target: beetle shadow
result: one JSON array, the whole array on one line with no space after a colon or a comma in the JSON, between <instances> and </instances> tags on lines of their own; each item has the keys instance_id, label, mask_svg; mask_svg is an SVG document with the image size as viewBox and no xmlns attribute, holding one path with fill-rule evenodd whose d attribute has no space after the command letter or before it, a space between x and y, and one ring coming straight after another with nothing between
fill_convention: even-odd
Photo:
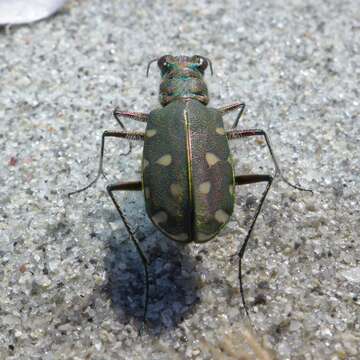
<instances>
[{"instance_id":1,"label":"beetle shadow","mask_svg":"<svg viewBox=\"0 0 360 360\"><path fill-rule=\"evenodd\" d=\"M177 243L168 239L155 229L148 219L144 217L137 231L137 236L143 250L150 262L148 266L149 276L149 302L146 326L157 333L170 328L175 328L187 315L193 312L199 300L198 289L201 283L200 274L196 268L196 259L190 252L189 246ZM132 241L128 239L126 231L122 228L123 237L118 239L118 231L116 238L109 239L108 253L105 257L104 262L107 280L104 288L106 296L110 299L111 305L119 321L123 323L135 322L140 328L142 321L144 306L144 273L142 261Z\"/></svg>"}]
</instances>

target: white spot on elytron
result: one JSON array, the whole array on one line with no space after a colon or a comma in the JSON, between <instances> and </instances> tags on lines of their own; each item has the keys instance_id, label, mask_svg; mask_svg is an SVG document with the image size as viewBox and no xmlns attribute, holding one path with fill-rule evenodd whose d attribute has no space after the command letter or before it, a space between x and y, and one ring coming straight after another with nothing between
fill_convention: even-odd
<instances>
[{"instance_id":1,"label":"white spot on elytron","mask_svg":"<svg viewBox=\"0 0 360 360\"><path fill-rule=\"evenodd\" d=\"M163 223L167 221L168 217L168 216L164 211L160 211L153 216L152 217L153 222L157 225L160 223Z\"/></svg>"},{"instance_id":2,"label":"white spot on elytron","mask_svg":"<svg viewBox=\"0 0 360 360\"><path fill-rule=\"evenodd\" d=\"M225 133L225 132L224 128L216 128L216 130L215 130L217 134L222 135L226 134Z\"/></svg>"},{"instance_id":3,"label":"white spot on elytron","mask_svg":"<svg viewBox=\"0 0 360 360\"><path fill-rule=\"evenodd\" d=\"M170 235L174 240L183 241L189 240L188 239L188 234L184 233L181 233L176 235L172 234Z\"/></svg>"},{"instance_id":4,"label":"white spot on elytron","mask_svg":"<svg viewBox=\"0 0 360 360\"><path fill-rule=\"evenodd\" d=\"M215 219L220 223L226 223L228 221L229 217L229 216L224 210L220 209L216 211L214 217L215 215Z\"/></svg>"},{"instance_id":5,"label":"white spot on elytron","mask_svg":"<svg viewBox=\"0 0 360 360\"><path fill-rule=\"evenodd\" d=\"M204 194L208 194L210 190L211 187L211 183L208 181L201 183L199 187L199 189L200 193Z\"/></svg>"},{"instance_id":6,"label":"white spot on elytron","mask_svg":"<svg viewBox=\"0 0 360 360\"><path fill-rule=\"evenodd\" d=\"M150 198L150 191L148 187L145 187L144 190L145 198L148 199Z\"/></svg>"},{"instance_id":7,"label":"white spot on elytron","mask_svg":"<svg viewBox=\"0 0 360 360\"><path fill-rule=\"evenodd\" d=\"M159 158L156 162L158 164L163 166L167 166L171 164L172 160L172 158L170 154L167 154Z\"/></svg>"},{"instance_id":8,"label":"white spot on elytron","mask_svg":"<svg viewBox=\"0 0 360 360\"><path fill-rule=\"evenodd\" d=\"M203 242L209 240L211 237L211 235L199 232L198 234L197 232L197 240L201 242Z\"/></svg>"},{"instance_id":9,"label":"white spot on elytron","mask_svg":"<svg viewBox=\"0 0 360 360\"><path fill-rule=\"evenodd\" d=\"M149 161L145 159L143 159L143 169L144 169L149 165Z\"/></svg>"},{"instance_id":10,"label":"white spot on elytron","mask_svg":"<svg viewBox=\"0 0 360 360\"><path fill-rule=\"evenodd\" d=\"M145 134L146 136L146 137L150 138L154 136L155 134L156 136L157 130L155 129L150 129L148 130L147 130Z\"/></svg>"},{"instance_id":11,"label":"white spot on elytron","mask_svg":"<svg viewBox=\"0 0 360 360\"><path fill-rule=\"evenodd\" d=\"M214 165L221 160L214 154L209 152L204 156L206 156L206 160L208 164L210 167Z\"/></svg>"},{"instance_id":12,"label":"white spot on elytron","mask_svg":"<svg viewBox=\"0 0 360 360\"><path fill-rule=\"evenodd\" d=\"M175 183L173 184L171 184L170 189L171 194L176 198L178 198L182 193L182 189L180 185Z\"/></svg>"}]
</instances>

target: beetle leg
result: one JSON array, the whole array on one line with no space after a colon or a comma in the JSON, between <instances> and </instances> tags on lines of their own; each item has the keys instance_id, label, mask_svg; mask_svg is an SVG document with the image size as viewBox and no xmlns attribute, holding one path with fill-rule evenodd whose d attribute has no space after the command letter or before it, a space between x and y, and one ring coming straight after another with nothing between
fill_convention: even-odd
<instances>
[{"instance_id":1,"label":"beetle leg","mask_svg":"<svg viewBox=\"0 0 360 360\"><path fill-rule=\"evenodd\" d=\"M121 117L125 117L130 118L137 121L143 122L147 122L149 117L149 114L137 112L122 111L117 107L116 107L113 112L113 115L121 127L125 130L126 130L121 120L120 119Z\"/></svg>"},{"instance_id":2,"label":"beetle leg","mask_svg":"<svg viewBox=\"0 0 360 360\"><path fill-rule=\"evenodd\" d=\"M256 210L250 227L238 255L239 257L239 277L240 291L243 305L246 313L249 319L250 319L243 292L242 273L242 261L246 248L249 239L261 210L266 197L273 181L273 177L269 175L257 175L253 175L235 176L235 185L242 185L255 183L262 182L268 182L265 191L264 191L259 204Z\"/></svg>"},{"instance_id":3,"label":"beetle leg","mask_svg":"<svg viewBox=\"0 0 360 360\"><path fill-rule=\"evenodd\" d=\"M232 129L234 129L236 128L241 117L244 111L245 107L245 103L241 103L237 102L232 104L224 106L218 109L217 110L223 115L236 110L239 109L241 109L240 110L237 116L233 125L232 124Z\"/></svg>"},{"instance_id":4,"label":"beetle leg","mask_svg":"<svg viewBox=\"0 0 360 360\"><path fill-rule=\"evenodd\" d=\"M148 266L149 262L147 258L140 245L139 241L136 237L134 232L131 228L124 214L116 200L114 196L113 192L127 190L140 191L142 190L142 186L141 182L129 182L123 183L114 184L107 186L107 190L109 195L115 206L121 218L128 233L130 238L134 244L140 257L144 267L145 282L144 305L143 320L143 324L140 330L141 331L146 320L148 304L149 296L149 285Z\"/></svg>"},{"instance_id":5,"label":"beetle leg","mask_svg":"<svg viewBox=\"0 0 360 360\"><path fill-rule=\"evenodd\" d=\"M227 138L230 140L236 139L244 137L255 136L264 136L265 140L271 156L273 162L275 166L275 172L274 177L279 174L281 178L285 183L294 188L298 190L305 191L314 192L310 189L307 189L297 185L293 184L285 178L278 164L276 157L272 148L270 140L268 136L264 130L258 129L251 129L247 130L231 130L227 131Z\"/></svg>"},{"instance_id":6,"label":"beetle leg","mask_svg":"<svg viewBox=\"0 0 360 360\"><path fill-rule=\"evenodd\" d=\"M149 115L145 113L134 112L122 111L117 107L113 110L113 115L120 126L124 131L128 131L120 119L120 117L126 117L139 121L143 122L147 122ZM133 143L129 142L129 154L132 150L132 144Z\"/></svg>"},{"instance_id":7,"label":"beetle leg","mask_svg":"<svg viewBox=\"0 0 360 360\"><path fill-rule=\"evenodd\" d=\"M130 140L143 140L144 138L144 134L139 132L129 132L109 131L105 131L102 135L101 149L100 156L99 166L97 175L94 180L84 187L78 190L68 193L69 198L73 194L79 193L86 190L90 187L97 182L101 175L105 176L103 172L103 158L104 154L105 138L107 137L111 137L122 138ZM126 153L121 155L126 155L130 152Z\"/></svg>"}]
</instances>

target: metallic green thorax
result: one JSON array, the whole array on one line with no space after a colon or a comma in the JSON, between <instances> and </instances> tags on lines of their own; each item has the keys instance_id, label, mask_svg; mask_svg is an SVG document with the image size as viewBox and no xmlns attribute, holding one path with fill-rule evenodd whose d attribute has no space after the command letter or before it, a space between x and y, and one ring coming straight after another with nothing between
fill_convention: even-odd
<instances>
[{"instance_id":1,"label":"metallic green thorax","mask_svg":"<svg viewBox=\"0 0 360 360\"><path fill-rule=\"evenodd\" d=\"M205 242L215 236L228 221L234 207L234 179L228 143L221 114L217 110L205 107L208 101L207 89L203 79L203 72L207 65L206 59L199 57L177 57L165 56L158 61L162 74L162 82L160 88L160 98L165 107L151 112L146 128L143 157L143 185L147 212L152 221L165 235L174 240L185 242ZM167 87L170 83L172 91Z\"/></svg>"},{"instance_id":2,"label":"metallic green thorax","mask_svg":"<svg viewBox=\"0 0 360 360\"><path fill-rule=\"evenodd\" d=\"M207 66L207 61L205 58L198 56L189 57L183 56L175 57L167 55L159 59L158 64L161 70L162 80L160 85L159 98L161 105L165 106L176 98L191 98L196 99L206 105L209 103L207 86L203 79L204 71Z\"/></svg>"}]
</instances>

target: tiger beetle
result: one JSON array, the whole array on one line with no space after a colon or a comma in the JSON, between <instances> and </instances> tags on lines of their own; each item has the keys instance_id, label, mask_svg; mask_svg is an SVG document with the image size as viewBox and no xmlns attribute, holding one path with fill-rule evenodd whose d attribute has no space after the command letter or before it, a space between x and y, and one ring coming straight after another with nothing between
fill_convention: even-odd
<instances>
[{"instance_id":1,"label":"tiger beetle","mask_svg":"<svg viewBox=\"0 0 360 360\"><path fill-rule=\"evenodd\" d=\"M252 231L275 176L280 176L285 183L298 190L311 191L291 183L283 176L272 148L268 135L261 129L240 130L236 129L245 107L244 103L238 102L215 109L207 107L209 100L207 86L204 80L204 73L208 66L213 75L212 62L204 56L176 56L166 55L148 62L146 75L148 76L151 63L156 61L161 72L159 99L162 108L156 109L148 113L122 111L117 107L112 114L124 131L105 131L102 135L100 162L96 178L85 187L68 194L70 195L84 191L96 182L103 173L103 161L105 138L111 137L144 142L142 162L142 180L107 185L107 191L119 214L131 239L135 246L144 266L145 282L143 324L146 320L149 297L148 260L141 247L139 241L114 196L115 191L144 191L146 212L154 225L169 239L183 243L204 243L214 238L227 223L233 212L235 197L235 186L264 182L266 186L256 210L244 241L240 249L238 269L241 297L245 313L249 316L243 292L242 273L242 260ZM263 136L275 167L274 176L267 174L235 175L231 158L228 141L250 136ZM120 118L127 118L146 123L146 132L127 132ZM238 110L239 111L231 130L224 129L223 115Z\"/></svg>"}]
</instances>

